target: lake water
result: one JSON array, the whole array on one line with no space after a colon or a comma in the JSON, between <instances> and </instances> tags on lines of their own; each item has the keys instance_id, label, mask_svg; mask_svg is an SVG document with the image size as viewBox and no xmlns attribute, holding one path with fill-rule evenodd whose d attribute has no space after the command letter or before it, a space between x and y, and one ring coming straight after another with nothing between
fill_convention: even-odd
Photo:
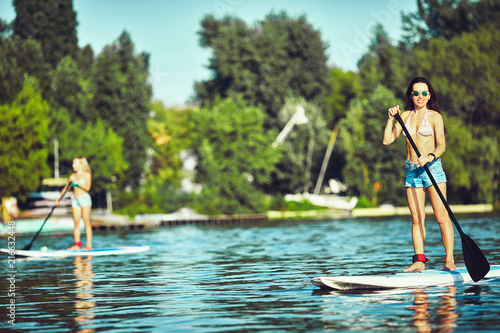
<instances>
[{"instance_id":1,"label":"lake water","mask_svg":"<svg viewBox=\"0 0 500 333\"><path fill-rule=\"evenodd\" d=\"M155 229L143 232L94 234L94 248L146 244L152 246L150 251L131 255L38 260L16 260L15 325L9 324L6 310L9 300L7 283L2 279L0 331L29 332L314 332L341 331L445 332L500 331L500 279L484 280L471 284L402 291L395 293L361 294L325 292L310 284L311 278L322 275L357 274L397 271L411 264L412 249L409 217L382 219L357 218L329 221L272 222L256 225L245 224L225 226L183 226ZM475 241L491 261L500 262L500 216L458 216L463 231ZM445 254L435 220L428 220L426 254L434 265L442 265ZM44 246L66 248L73 242L69 236L42 236L36 240L33 250ZM455 260L460 261L462 257L460 236L456 233ZM32 237L17 237L17 248L22 248ZM6 259L2 259L4 273L8 271Z\"/></svg>"}]
</instances>

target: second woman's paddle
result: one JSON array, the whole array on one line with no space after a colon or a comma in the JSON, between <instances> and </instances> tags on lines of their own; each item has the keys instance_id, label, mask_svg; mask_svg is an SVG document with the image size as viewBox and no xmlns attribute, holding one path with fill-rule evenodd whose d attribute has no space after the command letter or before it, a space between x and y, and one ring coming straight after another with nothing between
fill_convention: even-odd
<instances>
[{"instance_id":1,"label":"second woman's paddle","mask_svg":"<svg viewBox=\"0 0 500 333\"><path fill-rule=\"evenodd\" d=\"M56 207L56 205L54 205L51 210L47 217L45 219L40 228L31 241L31 242L24 247L23 250L30 250L34 242L35 241L42 230L45 224L52 214L54 210ZM67 183L64 189L64 191L58 200L61 200L68 191L71 186L71 181Z\"/></svg>"}]
</instances>

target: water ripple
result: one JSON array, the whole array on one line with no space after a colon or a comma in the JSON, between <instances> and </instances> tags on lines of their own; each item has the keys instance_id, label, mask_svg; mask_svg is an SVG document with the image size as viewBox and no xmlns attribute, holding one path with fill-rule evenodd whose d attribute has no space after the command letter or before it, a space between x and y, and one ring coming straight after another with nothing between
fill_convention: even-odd
<instances>
[{"instance_id":1,"label":"water ripple","mask_svg":"<svg viewBox=\"0 0 500 333\"><path fill-rule=\"evenodd\" d=\"M341 331L455 332L480 330L487 331L500 331L500 279L483 280L473 284L426 288L419 290L364 294L325 292L312 286L309 279L320 275L361 274L397 271L409 265L413 254L410 231L411 224L408 218L379 219L350 219L320 222L279 222L256 226L246 225L238 227L183 226L126 234L95 234L94 246L148 244L152 251L125 256L82 257L53 260L17 260L16 265L16 325L9 325L3 314L0 329L8 328L13 331L74 332L270 332L281 331L304 332ZM475 240L489 258L500 262L500 251L497 238L500 230L500 218L488 216L465 216L459 220L465 232ZM444 252L437 223L427 221L426 253L436 267L444 262ZM37 246L63 247L71 241L71 237L56 237L44 236L37 240ZM461 261L460 237L456 232L456 260ZM5 305L8 299L5 291L0 297ZM22 238L21 243L30 241Z\"/></svg>"}]
</instances>

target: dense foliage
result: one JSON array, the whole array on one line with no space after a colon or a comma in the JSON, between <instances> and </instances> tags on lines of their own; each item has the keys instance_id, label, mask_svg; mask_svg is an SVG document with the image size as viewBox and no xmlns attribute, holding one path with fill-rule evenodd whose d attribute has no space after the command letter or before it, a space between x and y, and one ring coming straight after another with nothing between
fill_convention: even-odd
<instances>
[{"instance_id":1,"label":"dense foliage","mask_svg":"<svg viewBox=\"0 0 500 333\"><path fill-rule=\"evenodd\" d=\"M314 102L321 107L325 107L325 99L329 88L328 79L328 69L326 65L325 45L322 41L319 33L307 22L305 16L294 19L283 13L268 15L265 20L249 28L241 19L227 17L218 21L212 16L205 17L202 22L203 29L200 33L200 45L213 50L213 55L209 67L213 72L213 79L196 84L196 91L202 102L213 101L218 96L223 98L240 93L251 105L264 107L268 116L265 120L266 126L278 130L277 116L284 104L287 97L302 97L309 102Z\"/></svg>"},{"instance_id":2,"label":"dense foliage","mask_svg":"<svg viewBox=\"0 0 500 333\"><path fill-rule=\"evenodd\" d=\"M72 172L72 159L76 156L85 156L89 160L93 173L93 193L114 188L123 188L128 185L138 186L143 173L151 140L147 133L147 121L150 110L151 87L148 83L148 54L136 55L131 37L125 32L113 43L107 46L96 58L90 46L78 49L76 34L76 14L72 8L72 1L39 2L30 0L15 0L14 4L17 14L12 24L2 24L3 33L0 46L0 104L6 108L19 98L26 75L38 81L35 89L41 96L40 103L48 105L46 115L51 120L41 148L45 155L46 163L43 169L53 160L52 142L56 139L59 143L61 162L61 175L65 176ZM14 184L15 179L7 180L12 195L25 196L25 191ZM51 175L46 173L29 173L35 177L31 190L35 190L42 178ZM17 145L11 136L9 144Z\"/></svg>"},{"instance_id":3,"label":"dense foliage","mask_svg":"<svg viewBox=\"0 0 500 333\"><path fill-rule=\"evenodd\" d=\"M418 11L414 13L408 13L403 15L403 27L406 33L403 39L407 44L421 43L425 44L430 40L437 37L449 40L459 36L463 33L467 33L475 31L484 25L493 25L496 29L500 29L500 21L498 18L500 14L500 3L496 0L462 1L464 0L417 0Z\"/></svg>"},{"instance_id":4,"label":"dense foliage","mask_svg":"<svg viewBox=\"0 0 500 333\"><path fill-rule=\"evenodd\" d=\"M151 143L147 130L147 122L150 110L151 88L147 82L148 74L148 55L135 55L134 46L128 34L124 32L116 42L106 47L96 59L92 68L91 81L93 85L90 118L94 120L101 118L124 140L124 158L128 165L123 181L128 184L135 186L139 185L147 158L147 150Z\"/></svg>"},{"instance_id":5,"label":"dense foliage","mask_svg":"<svg viewBox=\"0 0 500 333\"><path fill-rule=\"evenodd\" d=\"M405 153L404 139L400 138L391 146L381 145L388 107L398 104L403 108L403 95L413 76L425 76L433 83L445 122L447 147L443 162L449 181L448 196L453 203L500 203L500 109L496 103L495 93L500 90L500 5L498 1L418 0L418 12L402 14L406 36L395 44L381 25L375 26L371 44L358 63L358 72L345 72L335 67L329 68L321 35L305 17L290 17L284 12L271 14L251 26L236 17L215 18L209 15L201 20L200 45L212 51L209 67L213 75L210 80L194 83L196 98L186 108L167 108L160 102L152 102L149 75L149 54L136 52L131 36L124 32L97 54L89 45L79 49L76 34L76 16L71 1L14 0L17 18L12 22L0 21L0 194L22 198L39 185L42 178L49 176L53 159L52 142L58 139L63 177L71 172L71 161L76 156L87 156L93 171L93 195L105 190L114 191L115 207L129 213L170 212L189 205L202 213L237 213L260 212L269 208L265 193L275 196L277 202L286 194L313 190L330 136L335 125L340 131L324 179L337 178L348 185L347 195L356 195L367 205L390 204L403 205L405 201L402 182ZM304 108L308 122L296 125L282 144L274 149L272 143L300 107ZM185 168L195 160L195 168ZM186 185L194 191L186 193Z\"/></svg>"},{"instance_id":6,"label":"dense foliage","mask_svg":"<svg viewBox=\"0 0 500 333\"><path fill-rule=\"evenodd\" d=\"M264 187L268 193L283 193L303 191L310 187L308 183L316 181L316 176L310 178L311 169L317 175L329 135L318 135L324 127L324 111L327 105L326 98L330 88L325 44L321 41L321 35L307 21L305 17L291 18L284 12L277 14L271 14L251 27L239 19L228 17L218 20L211 16L205 17L201 22L203 29L200 33L200 46L213 49L213 55L209 67L213 72L213 79L196 83L196 91L201 102L213 103L218 97L225 98L240 94L250 105L263 107L266 112L264 123L266 128L281 131L293 114L283 110L287 107L295 110L296 105L287 105L287 101L302 99L303 108L307 102L310 106L306 111L308 117L319 120L301 128L296 128L292 134L297 140L288 139L285 143L286 153L277 165L271 183Z\"/></svg>"},{"instance_id":7,"label":"dense foliage","mask_svg":"<svg viewBox=\"0 0 500 333\"><path fill-rule=\"evenodd\" d=\"M257 187L268 182L270 174L280 157L280 151L270 146L277 134L273 131L265 131L264 127L265 113L258 107L248 106L241 97L220 100L216 100L213 107L200 109L192 113L192 120L197 132L196 138L193 145L194 153L198 160L196 182L203 185L199 200L203 210L208 213L243 213L264 211L264 195Z\"/></svg>"},{"instance_id":8,"label":"dense foliage","mask_svg":"<svg viewBox=\"0 0 500 333\"><path fill-rule=\"evenodd\" d=\"M14 34L23 39L34 39L40 43L45 63L54 68L62 58L68 55L74 57L78 50L78 43L76 31L76 12L73 10L72 1L48 1L26 0L15 0L13 1L17 16L13 23Z\"/></svg>"},{"instance_id":9,"label":"dense foliage","mask_svg":"<svg viewBox=\"0 0 500 333\"><path fill-rule=\"evenodd\" d=\"M404 205L405 201L405 192L403 187L405 147L404 141L400 140L389 146L382 146L382 131L387 119L387 106L402 104L386 87L380 85L366 98L360 98L352 101L346 116L340 123L339 140L339 145L347 161L343 171L344 180L349 186L349 193L358 196L364 196L374 205L388 203ZM377 188L376 183L382 185Z\"/></svg>"},{"instance_id":10,"label":"dense foliage","mask_svg":"<svg viewBox=\"0 0 500 333\"><path fill-rule=\"evenodd\" d=\"M49 108L48 104L42 100L41 96L37 89L37 83L35 79L26 76L25 82L21 91L13 103L0 106L0 148L0 193L4 196L26 195L29 191L33 191L39 186L39 179L48 175L46 140L48 136L49 117L47 117Z\"/></svg>"}]
</instances>

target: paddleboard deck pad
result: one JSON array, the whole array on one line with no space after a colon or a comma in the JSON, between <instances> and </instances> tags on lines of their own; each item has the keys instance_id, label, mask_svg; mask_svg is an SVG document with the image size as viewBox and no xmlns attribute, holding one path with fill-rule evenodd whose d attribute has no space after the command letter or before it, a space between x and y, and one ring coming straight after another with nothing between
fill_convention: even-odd
<instances>
[{"instance_id":1,"label":"paddleboard deck pad","mask_svg":"<svg viewBox=\"0 0 500 333\"><path fill-rule=\"evenodd\" d=\"M432 269L416 272L406 272L371 275L343 276L326 276L316 277L312 279L312 284L323 289L344 290L376 290L399 289L407 289L432 286L460 284L473 282L465 266L452 271L447 271ZM500 264L490 265L490 270L484 279L500 277Z\"/></svg>"},{"instance_id":2,"label":"paddleboard deck pad","mask_svg":"<svg viewBox=\"0 0 500 333\"><path fill-rule=\"evenodd\" d=\"M111 248L92 249L87 251L81 250L15 250L15 258L60 258L64 257L85 256L93 256L114 255L129 254L147 251L151 248L146 245L141 246L131 246ZM9 254L11 251L7 249L1 248L0 252Z\"/></svg>"}]
</instances>

